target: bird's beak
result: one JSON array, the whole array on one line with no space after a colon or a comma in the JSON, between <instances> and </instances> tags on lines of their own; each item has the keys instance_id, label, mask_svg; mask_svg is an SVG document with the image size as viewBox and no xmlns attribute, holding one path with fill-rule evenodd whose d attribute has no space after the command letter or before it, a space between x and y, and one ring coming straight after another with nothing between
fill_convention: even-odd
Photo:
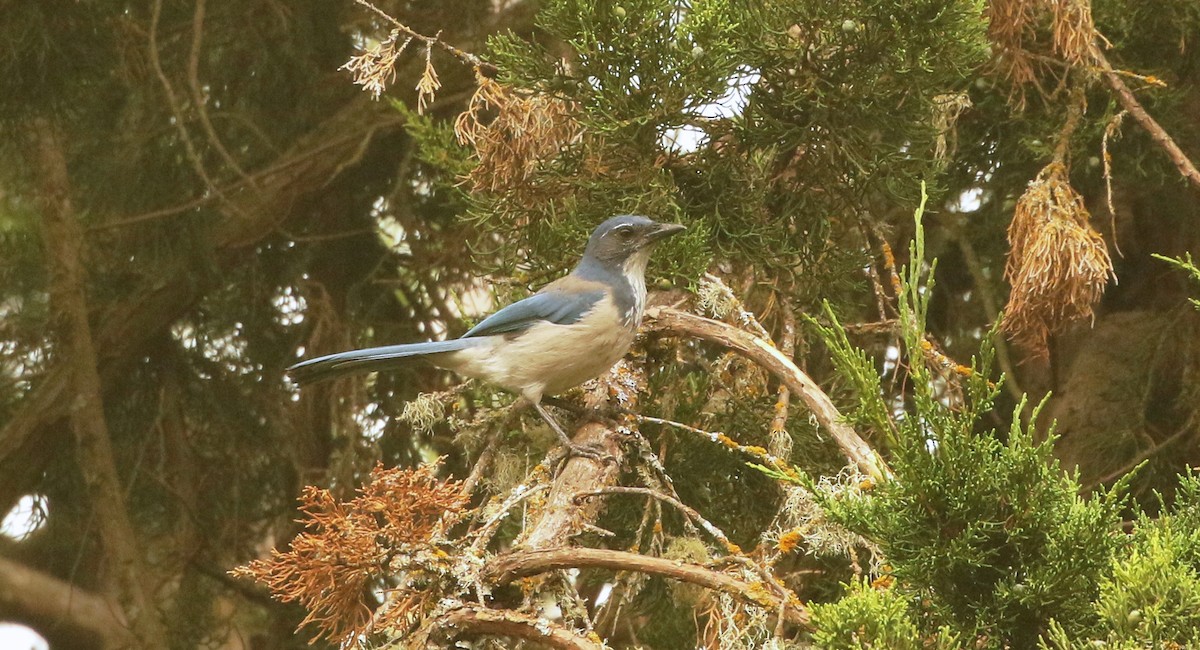
<instances>
[{"instance_id":1,"label":"bird's beak","mask_svg":"<svg viewBox=\"0 0 1200 650\"><path fill-rule=\"evenodd\" d=\"M657 229L647 235L647 239L652 242L657 242L680 232L686 230L686 226L679 224L658 224Z\"/></svg>"}]
</instances>

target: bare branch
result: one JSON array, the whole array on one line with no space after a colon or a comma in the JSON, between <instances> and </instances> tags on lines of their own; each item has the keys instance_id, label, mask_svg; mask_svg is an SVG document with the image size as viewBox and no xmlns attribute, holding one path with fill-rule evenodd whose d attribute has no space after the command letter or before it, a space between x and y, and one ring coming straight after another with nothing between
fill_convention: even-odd
<instances>
[{"instance_id":1,"label":"bare branch","mask_svg":"<svg viewBox=\"0 0 1200 650\"><path fill-rule=\"evenodd\" d=\"M792 439L786 428L789 412L791 392L786 383L781 382L778 388L773 417L769 428L770 436L769 451L774 455L786 458L790 458L792 447ZM790 304L786 298L781 298L783 319L780 349L782 354L789 359L795 359L795 344L797 336L795 317ZM874 268L872 263L869 268Z\"/></svg>"},{"instance_id":2,"label":"bare branch","mask_svg":"<svg viewBox=\"0 0 1200 650\"><path fill-rule=\"evenodd\" d=\"M708 431L673 420L637 414L636 418L640 421L678 428L725 447L745 454L767 467L786 473L789 471L790 467L786 459L776 455L768 450L758 446L742 445L725 433L718 431Z\"/></svg>"},{"instance_id":3,"label":"bare branch","mask_svg":"<svg viewBox=\"0 0 1200 650\"><path fill-rule=\"evenodd\" d=\"M536 550L564 546L570 536L582 529L582 524L595 522L602 510L603 502L595 502L582 507L574 501L577 494L610 486L617 482L625 455L621 442L623 435L615 427L593 422L581 426L574 437L574 443L602 449L613 461L607 463L590 458L577 456L569 459L555 480L537 521L527 528L519 543L526 548ZM623 360L598 381L585 400L591 408L614 402L630 409L636 408L639 390L644 388L645 381L643 373L630 367L628 360Z\"/></svg>"},{"instance_id":4,"label":"bare branch","mask_svg":"<svg viewBox=\"0 0 1200 650\"><path fill-rule=\"evenodd\" d=\"M1124 82L1119 73L1111 66L1097 43L1092 45L1092 56L1101 68L1101 72L1106 82L1113 90L1122 106L1147 132L1150 136L1165 152L1182 175L1200 190L1200 172L1187 156L1154 118L1148 114Z\"/></svg>"},{"instance_id":5,"label":"bare branch","mask_svg":"<svg viewBox=\"0 0 1200 650\"><path fill-rule=\"evenodd\" d=\"M520 543L527 548L540 549L564 546L570 536L579 530L584 523L591 523L598 517L603 504L598 502L581 507L575 502L575 495L602 487L613 485L619 477L619 467L624 457L619 438L620 434L612 428L598 423L588 423L579 429L573 439L576 444L600 448L614 458L617 462L607 463L590 458L578 456L571 458L556 478L538 519L521 538Z\"/></svg>"},{"instance_id":6,"label":"bare branch","mask_svg":"<svg viewBox=\"0 0 1200 650\"><path fill-rule=\"evenodd\" d=\"M161 61L158 42L158 28L162 10L162 0L155 0L152 10L151 20L148 32L149 59L162 87L168 105L174 118L175 126L185 147L186 155L194 170L210 191L215 194L229 207L233 207L208 172L187 129L185 116L182 107L166 74Z\"/></svg>"}]
</instances>

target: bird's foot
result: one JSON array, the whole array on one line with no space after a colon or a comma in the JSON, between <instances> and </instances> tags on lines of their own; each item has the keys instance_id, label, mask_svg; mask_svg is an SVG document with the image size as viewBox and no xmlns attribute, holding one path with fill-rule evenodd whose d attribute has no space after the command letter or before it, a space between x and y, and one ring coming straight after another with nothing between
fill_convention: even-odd
<instances>
[{"instance_id":1,"label":"bird's foot","mask_svg":"<svg viewBox=\"0 0 1200 650\"><path fill-rule=\"evenodd\" d=\"M572 441L564 441L565 456L564 461L573 457L582 457L594 460L603 464L616 463L617 461L616 457L611 454L599 443L576 443Z\"/></svg>"}]
</instances>

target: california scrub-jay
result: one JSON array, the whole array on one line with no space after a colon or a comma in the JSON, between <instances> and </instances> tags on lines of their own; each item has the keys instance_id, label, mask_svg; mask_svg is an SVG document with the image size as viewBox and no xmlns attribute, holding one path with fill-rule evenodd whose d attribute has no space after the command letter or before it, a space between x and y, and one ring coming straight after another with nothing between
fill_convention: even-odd
<instances>
[{"instance_id":1,"label":"california scrub-jay","mask_svg":"<svg viewBox=\"0 0 1200 650\"><path fill-rule=\"evenodd\" d=\"M303 361L287 369L291 377L300 385L353 373L386 370L418 357L466 376L481 379L517 394L529 401L572 453L597 458L597 452L577 446L541 403L542 396L556 394L603 374L628 352L642 319L646 300L645 271L652 250L662 239L686 229L680 224L661 224L643 216L616 216L605 221L593 231L580 262L570 274L549 284L535 294L506 307L483 320L458 339L397 345L344 352Z\"/></svg>"}]
</instances>

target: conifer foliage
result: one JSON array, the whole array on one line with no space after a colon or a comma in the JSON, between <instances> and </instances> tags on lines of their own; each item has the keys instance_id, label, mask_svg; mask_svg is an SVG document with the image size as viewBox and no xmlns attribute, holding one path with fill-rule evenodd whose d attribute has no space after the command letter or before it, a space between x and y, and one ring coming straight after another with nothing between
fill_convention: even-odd
<instances>
[{"instance_id":1,"label":"conifer foliage","mask_svg":"<svg viewBox=\"0 0 1200 650\"><path fill-rule=\"evenodd\" d=\"M1200 253L1200 117L1200 10L1192 0L543 0L539 2L227 2L11 2L0 25L0 125L13 136L0 143L0 516L0 619L32 626L56 648L272 647L417 648L1183 648L1200 644L1200 315L1193 253ZM491 310L570 270L595 223L628 212L688 225L650 263L651 301L634 350L604 376L562 396L556 407L578 442L604 447L612 462L563 457L553 433L499 390L420 365L298 389L283 374L296 359L345 349L460 335Z\"/></svg>"}]
</instances>

